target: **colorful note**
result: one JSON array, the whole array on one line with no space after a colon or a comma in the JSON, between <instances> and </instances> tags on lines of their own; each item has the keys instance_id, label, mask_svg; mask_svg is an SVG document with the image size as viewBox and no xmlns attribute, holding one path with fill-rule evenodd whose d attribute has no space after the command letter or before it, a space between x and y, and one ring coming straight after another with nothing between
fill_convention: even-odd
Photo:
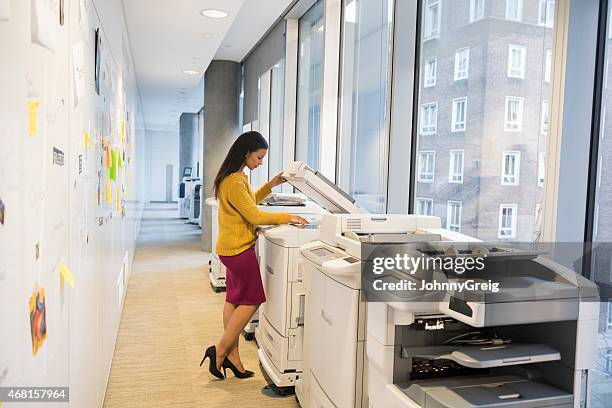
<instances>
[{"instance_id":1,"label":"colorful note","mask_svg":"<svg viewBox=\"0 0 612 408\"><path fill-rule=\"evenodd\" d=\"M63 284L64 279L72 289L75 287L75 280L74 276L71 272L67 265L62 261L61 261L59 266L60 278Z\"/></svg>"},{"instance_id":2,"label":"colorful note","mask_svg":"<svg viewBox=\"0 0 612 408\"><path fill-rule=\"evenodd\" d=\"M116 181L117 177L117 163L118 155L116 150L112 148L111 154L110 175L110 179L114 181Z\"/></svg>"},{"instance_id":3,"label":"colorful note","mask_svg":"<svg viewBox=\"0 0 612 408\"><path fill-rule=\"evenodd\" d=\"M125 122L126 121L122 120L121 129L121 140L122 146L125 145L126 138L125 137Z\"/></svg>"},{"instance_id":4,"label":"colorful note","mask_svg":"<svg viewBox=\"0 0 612 408\"><path fill-rule=\"evenodd\" d=\"M38 289L34 289L29 301L29 316L31 333L32 347L32 353L34 357L42 346L47 337L46 316L46 310L44 288Z\"/></svg>"},{"instance_id":5,"label":"colorful note","mask_svg":"<svg viewBox=\"0 0 612 408\"><path fill-rule=\"evenodd\" d=\"M38 109L40 104L38 100L31 98L28 102L28 106L29 128L29 135L33 137L37 134L38 130Z\"/></svg>"},{"instance_id":6,"label":"colorful note","mask_svg":"<svg viewBox=\"0 0 612 408\"><path fill-rule=\"evenodd\" d=\"M106 199L106 203L107 205L112 203L112 196L111 185L109 180L107 180L106 189L105 188Z\"/></svg>"}]
</instances>

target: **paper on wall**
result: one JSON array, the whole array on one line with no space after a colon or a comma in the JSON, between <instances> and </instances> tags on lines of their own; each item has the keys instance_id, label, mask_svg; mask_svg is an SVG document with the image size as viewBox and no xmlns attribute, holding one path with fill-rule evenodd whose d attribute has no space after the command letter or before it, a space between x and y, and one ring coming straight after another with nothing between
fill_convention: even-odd
<instances>
[{"instance_id":1,"label":"paper on wall","mask_svg":"<svg viewBox=\"0 0 612 408\"><path fill-rule=\"evenodd\" d=\"M62 261L61 261L59 266L60 278L60 279L62 285L65 280L71 288L75 288L75 280L74 276L71 272L67 265Z\"/></svg>"},{"instance_id":2,"label":"paper on wall","mask_svg":"<svg viewBox=\"0 0 612 408\"><path fill-rule=\"evenodd\" d=\"M42 46L54 53L55 51L57 40L57 22L59 21L59 17L56 13L58 9L57 0L32 0L31 28L32 42Z\"/></svg>"},{"instance_id":3,"label":"paper on wall","mask_svg":"<svg viewBox=\"0 0 612 408\"><path fill-rule=\"evenodd\" d=\"M73 46L73 75L75 83L75 108L78 104L80 100L81 101L85 94L86 87L85 74L85 46L83 41L80 41Z\"/></svg>"},{"instance_id":4,"label":"paper on wall","mask_svg":"<svg viewBox=\"0 0 612 408\"><path fill-rule=\"evenodd\" d=\"M89 6L87 0L79 0L79 24L86 42L89 43L89 21L88 10Z\"/></svg>"},{"instance_id":5,"label":"paper on wall","mask_svg":"<svg viewBox=\"0 0 612 408\"><path fill-rule=\"evenodd\" d=\"M6 21L10 20L11 15L10 0L0 0L0 21Z\"/></svg>"},{"instance_id":6,"label":"paper on wall","mask_svg":"<svg viewBox=\"0 0 612 408\"><path fill-rule=\"evenodd\" d=\"M37 134L38 130L38 109L40 104L38 100L34 98L30 98L28 101L28 119L29 123L28 127L29 131L29 135L33 137Z\"/></svg>"}]
</instances>

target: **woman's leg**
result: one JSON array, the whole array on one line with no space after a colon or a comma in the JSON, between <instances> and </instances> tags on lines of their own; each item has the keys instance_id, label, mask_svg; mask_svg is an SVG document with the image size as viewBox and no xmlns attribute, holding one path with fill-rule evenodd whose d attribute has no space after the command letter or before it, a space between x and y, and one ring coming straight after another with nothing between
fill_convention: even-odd
<instances>
[{"instance_id":1,"label":"woman's leg","mask_svg":"<svg viewBox=\"0 0 612 408\"><path fill-rule=\"evenodd\" d=\"M240 359L239 352L239 341L240 337L239 335L235 342L230 348L226 355L230 360L239 370L244 371L244 368ZM224 306L223 317L224 329L227 328L228 323L235 310L238 305L231 304L226 302Z\"/></svg>"},{"instance_id":2,"label":"woman's leg","mask_svg":"<svg viewBox=\"0 0 612 408\"><path fill-rule=\"evenodd\" d=\"M238 305L234 310L226 325L225 330L221 339L216 345L217 361L217 366L220 367L223 360L237 343L239 339L240 334L257 309L258 305Z\"/></svg>"}]
</instances>

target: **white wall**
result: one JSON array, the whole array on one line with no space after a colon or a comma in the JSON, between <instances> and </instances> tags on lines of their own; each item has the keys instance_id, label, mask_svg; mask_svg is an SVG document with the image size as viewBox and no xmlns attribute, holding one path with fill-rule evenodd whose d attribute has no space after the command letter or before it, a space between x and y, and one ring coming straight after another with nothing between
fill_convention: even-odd
<instances>
[{"instance_id":1,"label":"white wall","mask_svg":"<svg viewBox=\"0 0 612 408\"><path fill-rule=\"evenodd\" d=\"M147 155L146 160L147 172L146 176L148 187L147 201L166 201L166 167L169 163L173 167L172 188L172 201L178 200L179 154L179 128L177 122L177 130L173 132L148 130L146 131L147 143Z\"/></svg>"},{"instance_id":2,"label":"white wall","mask_svg":"<svg viewBox=\"0 0 612 408\"><path fill-rule=\"evenodd\" d=\"M121 0L97 0L98 11L91 0L65 0L65 19L63 27L59 23L59 1L9 0L11 13L8 21L0 20L0 122L2 126L0 157L0 196L5 208L4 225L0 224L0 320L3 334L0 349L0 386L70 386L70 405L74 407L102 406L144 199L143 180L144 139L142 118ZM35 287L45 290L47 337L35 354L31 342L28 304ZM53 51L34 43L32 31L36 17L34 6L52 4L48 26L56 40ZM94 91L94 30L100 26L103 40L102 65L103 80L100 95ZM112 180L103 160L106 143L127 159L118 170L116 180ZM83 46L84 63L82 67L84 91L77 104L73 66L74 56L78 46ZM60 279L60 266L64 262L76 280L74 289ZM105 188L108 182L112 201L106 204L105 193L98 204L98 186ZM53 148L63 151L64 165L53 163ZM28 99L40 104L35 115L28 114ZM37 128L34 135L29 135L29 120L34 118ZM80 9L81 3L87 6L82 20ZM125 144L122 140L122 123L125 123ZM89 145L84 142L84 132L89 134Z\"/></svg>"}]
</instances>

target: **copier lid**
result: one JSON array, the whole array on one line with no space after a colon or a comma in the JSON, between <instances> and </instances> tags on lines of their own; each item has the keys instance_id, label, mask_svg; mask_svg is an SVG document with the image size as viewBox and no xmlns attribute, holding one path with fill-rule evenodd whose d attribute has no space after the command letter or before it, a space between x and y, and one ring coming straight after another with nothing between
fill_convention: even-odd
<instances>
[{"instance_id":1,"label":"copier lid","mask_svg":"<svg viewBox=\"0 0 612 408\"><path fill-rule=\"evenodd\" d=\"M347 213L354 214L367 212L355 204L355 199L346 193L325 177L319 172L314 170L308 166L302 161L297 161L289 164L284 170L282 177L298 190L329 212L338 214Z\"/></svg>"}]
</instances>

